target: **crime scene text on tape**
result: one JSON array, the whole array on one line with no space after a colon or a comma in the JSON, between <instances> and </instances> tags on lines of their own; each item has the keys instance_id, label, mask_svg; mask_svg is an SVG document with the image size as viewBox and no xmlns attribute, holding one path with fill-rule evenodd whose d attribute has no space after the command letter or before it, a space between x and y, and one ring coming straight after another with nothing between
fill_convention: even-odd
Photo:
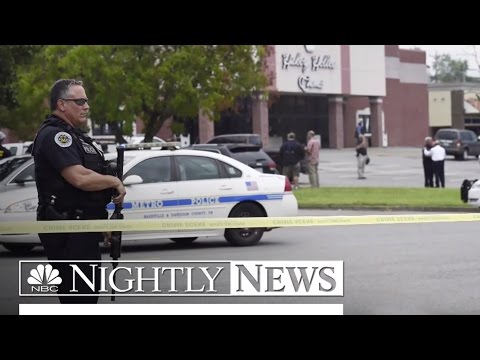
<instances>
[{"instance_id":1,"label":"crime scene text on tape","mask_svg":"<svg viewBox=\"0 0 480 360\"><path fill-rule=\"evenodd\" d=\"M159 220L155 219L107 220L72 220L50 221L24 221L0 222L0 234L52 233L98 232L121 231L156 231L206 229L233 228L270 228L293 227L325 226L362 225L395 224L428 223L455 222L469 222L480 221L480 214L442 214L424 215L420 214L404 215L375 215L353 216L315 216L281 217L229 218L208 218Z\"/></svg>"}]
</instances>

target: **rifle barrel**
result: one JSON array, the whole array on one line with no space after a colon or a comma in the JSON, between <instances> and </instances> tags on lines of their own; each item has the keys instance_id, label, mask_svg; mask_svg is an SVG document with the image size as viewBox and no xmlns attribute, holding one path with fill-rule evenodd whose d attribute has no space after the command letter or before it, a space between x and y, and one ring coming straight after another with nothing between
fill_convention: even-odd
<instances>
[{"instance_id":1,"label":"rifle barrel","mask_svg":"<svg viewBox=\"0 0 480 360\"><path fill-rule=\"evenodd\" d=\"M112 267L114 271L117 266L117 261L121 256L121 242L122 232L116 231L112 233L111 238L110 251L110 255L112 259ZM117 146L117 161L116 174L120 181L123 181L123 171L124 155L125 147L120 145L121 146ZM121 203L115 205L115 209L110 219L113 220L122 220L124 217L122 213L123 207ZM112 292L111 301L115 301L115 291L112 287ZM116 272L113 275L113 282L115 285Z\"/></svg>"}]
</instances>

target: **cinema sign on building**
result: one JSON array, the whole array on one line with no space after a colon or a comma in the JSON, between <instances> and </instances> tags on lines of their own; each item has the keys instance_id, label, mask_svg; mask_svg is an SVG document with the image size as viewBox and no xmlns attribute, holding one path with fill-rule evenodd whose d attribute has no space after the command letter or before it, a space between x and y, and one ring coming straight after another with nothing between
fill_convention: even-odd
<instances>
[{"instance_id":1,"label":"cinema sign on building","mask_svg":"<svg viewBox=\"0 0 480 360\"><path fill-rule=\"evenodd\" d=\"M270 99L253 99L250 108L242 115L244 121L234 121L225 117L216 126L201 115L199 119L199 136L201 143L217 133L234 132L252 132L261 134L264 144L281 142L292 130L302 142L308 130L312 129L322 136L322 147L339 148L354 146L355 125L361 120L371 136L371 146L418 146L428 134L428 101L426 55L424 51L399 49L398 45L269 45L270 49L266 70L269 81Z\"/></svg>"},{"instance_id":2,"label":"cinema sign on building","mask_svg":"<svg viewBox=\"0 0 480 360\"><path fill-rule=\"evenodd\" d=\"M276 90L282 93L330 94L332 95L353 94L359 95L368 94L372 96L385 96L386 92L385 83L385 73L384 46L367 46L313 45L277 45L275 61L276 71Z\"/></svg>"}]
</instances>

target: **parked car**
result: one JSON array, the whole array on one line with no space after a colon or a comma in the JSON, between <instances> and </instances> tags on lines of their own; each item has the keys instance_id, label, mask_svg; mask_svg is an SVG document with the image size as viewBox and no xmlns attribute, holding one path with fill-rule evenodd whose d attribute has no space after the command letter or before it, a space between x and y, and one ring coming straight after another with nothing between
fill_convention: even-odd
<instances>
[{"instance_id":1,"label":"parked car","mask_svg":"<svg viewBox=\"0 0 480 360\"><path fill-rule=\"evenodd\" d=\"M92 137L94 141L98 144L102 146L102 150L106 153L116 153L116 148L118 144L116 141L115 136L111 135L97 135ZM144 143L144 138L145 138L144 134L139 134L132 136L123 136L124 140L129 144L137 144ZM165 140L155 136L151 139L153 143L165 143Z\"/></svg>"},{"instance_id":2,"label":"parked car","mask_svg":"<svg viewBox=\"0 0 480 360\"><path fill-rule=\"evenodd\" d=\"M279 150L266 150L267 153L273 160L277 165L277 169L281 175L283 167L282 161L280 157L280 153ZM306 154L304 158L300 162L300 172L304 174L308 174L309 172L309 162L307 154Z\"/></svg>"},{"instance_id":3,"label":"parked car","mask_svg":"<svg viewBox=\"0 0 480 360\"><path fill-rule=\"evenodd\" d=\"M24 141L26 142L12 143L6 143L2 145L7 148L11 153L13 155L22 155L27 154L30 146L33 142L34 141Z\"/></svg>"},{"instance_id":4,"label":"parked car","mask_svg":"<svg viewBox=\"0 0 480 360\"><path fill-rule=\"evenodd\" d=\"M206 144L225 144L234 143L251 144L256 145L262 148L263 146L261 136L258 134L241 133L237 134L229 134L219 135L215 136L207 141Z\"/></svg>"},{"instance_id":5,"label":"parked car","mask_svg":"<svg viewBox=\"0 0 480 360\"><path fill-rule=\"evenodd\" d=\"M251 144L259 146L263 148L262 140L260 134L240 133L238 134L229 134L219 135L215 136L207 141L206 144L232 144L234 143ZM276 170L278 173L282 173L282 167L281 160L279 154L279 150L269 149L265 149L264 151L269 158L276 164ZM301 168L301 173L308 174L309 170L308 162L308 158L306 157L300 162ZM201 144L197 146L204 145Z\"/></svg>"},{"instance_id":6,"label":"parked car","mask_svg":"<svg viewBox=\"0 0 480 360\"><path fill-rule=\"evenodd\" d=\"M471 155L480 156L480 142L476 134L472 130L456 129L439 129L434 138L439 141L440 145L445 148L447 155L453 155L458 160L466 160Z\"/></svg>"},{"instance_id":7,"label":"parked car","mask_svg":"<svg viewBox=\"0 0 480 360\"><path fill-rule=\"evenodd\" d=\"M139 144L144 142L144 140L145 136L142 134L137 134L139 135L129 136L124 136L125 140L130 144ZM156 136L154 136L152 140L152 142L165 143L165 140L162 139Z\"/></svg>"},{"instance_id":8,"label":"parked car","mask_svg":"<svg viewBox=\"0 0 480 360\"><path fill-rule=\"evenodd\" d=\"M232 158L212 152L181 149L179 150L142 150L126 151L124 164L124 183L127 188L127 194L123 203L125 219L227 218L232 217L283 217L296 216L298 209L297 200L293 194L288 179L281 175L263 174ZM152 233L142 232L125 232L122 238L125 242L139 240L152 240L167 238L180 243L189 243L201 236L209 237L223 235L230 244L237 246L253 245L260 240L264 232L272 229L258 228L246 228L244 229L232 229L165 230ZM16 188L0 193L0 221L35 221L37 198L36 187ZM27 251L40 244L38 234L18 234L16 235L0 235L0 243L11 251ZM116 157L116 153L108 153L105 157L110 161ZM110 214L114 211L114 206L112 202L106 207Z\"/></svg>"},{"instance_id":9,"label":"parked car","mask_svg":"<svg viewBox=\"0 0 480 360\"><path fill-rule=\"evenodd\" d=\"M13 156L0 160L0 193L8 190L17 189L24 189L27 187L35 187L35 178L33 157L29 155L23 155L19 156Z\"/></svg>"},{"instance_id":10,"label":"parked car","mask_svg":"<svg viewBox=\"0 0 480 360\"><path fill-rule=\"evenodd\" d=\"M228 156L241 162L257 170L257 171L265 173L278 174L277 165L265 151L258 145L246 144L197 144L190 147L190 149L197 150L207 151L222 154Z\"/></svg>"}]
</instances>

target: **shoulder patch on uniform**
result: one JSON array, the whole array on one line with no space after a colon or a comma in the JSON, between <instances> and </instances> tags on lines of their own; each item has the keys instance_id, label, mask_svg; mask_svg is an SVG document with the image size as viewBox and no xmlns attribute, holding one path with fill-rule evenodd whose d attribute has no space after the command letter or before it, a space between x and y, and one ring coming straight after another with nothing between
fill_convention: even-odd
<instances>
[{"instance_id":1,"label":"shoulder patch on uniform","mask_svg":"<svg viewBox=\"0 0 480 360\"><path fill-rule=\"evenodd\" d=\"M72 136L66 132L58 132L54 137L54 139L55 143L61 147L67 147L71 146L72 142Z\"/></svg>"}]
</instances>

